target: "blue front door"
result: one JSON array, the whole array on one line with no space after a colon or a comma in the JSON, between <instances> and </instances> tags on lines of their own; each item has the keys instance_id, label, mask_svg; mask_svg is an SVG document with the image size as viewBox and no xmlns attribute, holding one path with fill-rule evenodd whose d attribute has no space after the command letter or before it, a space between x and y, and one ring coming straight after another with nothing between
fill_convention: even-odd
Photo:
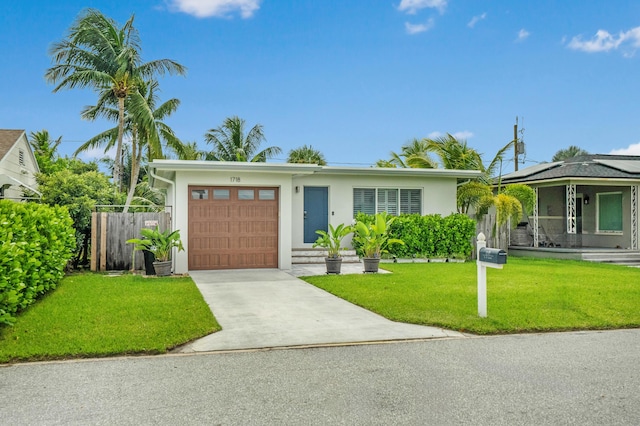
<instances>
[{"instance_id":1,"label":"blue front door","mask_svg":"<svg viewBox=\"0 0 640 426\"><path fill-rule=\"evenodd\" d=\"M314 243L318 237L315 231L320 230L328 231L328 187L304 187L304 243Z\"/></svg>"}]
</instances>

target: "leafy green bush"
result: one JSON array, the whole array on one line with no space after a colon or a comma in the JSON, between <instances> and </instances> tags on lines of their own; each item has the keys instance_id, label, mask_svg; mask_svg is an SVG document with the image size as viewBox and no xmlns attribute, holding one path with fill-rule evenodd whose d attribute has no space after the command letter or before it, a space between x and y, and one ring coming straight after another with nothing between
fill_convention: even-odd
<instances>
[{"instance_id":1,"label":"leafy green bush","mask_svg":"<svg viewBox=\"0 0 640 426\"><path fill-rule=\"evenodd\" d=\"M64 274L65 266L72 256L75 248L75 235L70 216L66 208L60 207L52 207L31 203L19 203L7 200L0 200L0 261L0 324L10 324L14 322L16 313L33 303L38 297L55 288Z\"/></svg>"},{"instance_id":2,"label":"leafy green bush","mask_svg":"<svg viewBox=\"0 0 640 426\"><path fill-rule=\"evenodd\" d=\"M422 216L418 214L406 214L398 216L391 224L389 233L391 238L402 240L405 245L392 245L389 249L389 254L400 258L423 257L450 257L456 255L468 257L472 250L472 240L476 227L476 222L463 214L456 213L445 217L437 214ZM355 220L367 223L372 221L374 216L358 213ZM354 247L361 256L361 248L354 240Z\"/></svg>"}]
</instances>

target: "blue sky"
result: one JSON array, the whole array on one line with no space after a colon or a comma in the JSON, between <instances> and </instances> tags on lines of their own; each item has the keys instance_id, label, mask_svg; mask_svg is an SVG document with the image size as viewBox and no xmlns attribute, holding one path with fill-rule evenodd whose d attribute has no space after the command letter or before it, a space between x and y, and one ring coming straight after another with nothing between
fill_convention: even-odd
<instances>
[{"instance_id":1,"label":"blue sky","mask_svg":"<svg viewBox=\"0 0 640 426\"><path fill-rule=\"evenodd\" d=\"M96 95L89 90L68 90L53 94L43 75L51 64L47 51L52 42L62 39L82 8L93 6L122 25L133 13L141 37L143 60L171 58L188 67L187 77L166 77L161 80L161 100L176 97L183 103L168 122L183 141L196 141L204 149L204 132L219 126L226 117L239 115L250 125L263 124L268 144L283 148L282 162L289 150L307 143L322 151L331 165L369 165L397 150L410 139L441 135L448 132L465 139L489 161L513 136L513 126L518 116L527 153L522 167L549 160L557 150L575 144L593 153L640 153L640 2L628 0L605 1L585 0L490 1L468 0L322 0L222 0L50 1L20 0L0 4L0 50L3 59L0 68L0 128L23 128L28 132L47 129L53 137L63 136L62 154L71 154L82 142L113 125L103 122L84 122L78 116L83 106L95 103ZM513 170L513 159L505 162L503 173Z\"/></svg>"}]
</instances>

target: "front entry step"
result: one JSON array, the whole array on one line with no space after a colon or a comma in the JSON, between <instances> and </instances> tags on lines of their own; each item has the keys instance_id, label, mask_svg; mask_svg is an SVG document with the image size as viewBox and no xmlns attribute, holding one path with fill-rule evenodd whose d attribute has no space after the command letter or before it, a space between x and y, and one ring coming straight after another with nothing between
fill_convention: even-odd
<instances>
[{"instance_id":1,"label":"front entry step","mask_svg":"<svg viewBox=\"0 0 640 426\"><path fill-rule=\"evenodd\" d=\"M292 264L323 264L327 255L327 250L316 248L317 249L312 248L306 249L292 249ZM356 250L343 250L342 252L343 263L360 263L360 260L355 251Z\"/></svg>"}]
</instances>

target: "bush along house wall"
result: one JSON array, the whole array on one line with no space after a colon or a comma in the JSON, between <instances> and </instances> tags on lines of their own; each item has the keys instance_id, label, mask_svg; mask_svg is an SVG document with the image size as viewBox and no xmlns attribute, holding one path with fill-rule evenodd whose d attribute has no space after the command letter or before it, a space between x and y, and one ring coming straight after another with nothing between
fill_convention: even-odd
<instances>
[{"instance_id":1,"label":"bush along house wall","mask_svg":"<svg viewBox=\"0 0 640 426\"><path fill-rule=\"evenodd\" d=\"M472 251L472 241L475 234L476 224L474 220L463 214L456 213L445 217L438 215L430 215L422 216L418 214L399 215L390 226L390 237L402 240L404 245L397 244L389 246L389 255L401 258L427 258L461 256L469 257ZM367 223L373 221L373 216L359 213L355 219ZM357 251L359 247L354 247Z\"/></svg>"},{"instance_id":2,"label":"bush along house wall","mask_svg":"<svg viewBox=\"0 0 640 426\"><path fill-rule=\"evenodd\" d=\"M75 247L75 232L67 209L63 207L53 207L31 203L21 203L0 199L0 324L13 324L16 313L24 309L45 293L56 288L63 276L68 261L72 258Z\"/></svg>"}]
</instances>

